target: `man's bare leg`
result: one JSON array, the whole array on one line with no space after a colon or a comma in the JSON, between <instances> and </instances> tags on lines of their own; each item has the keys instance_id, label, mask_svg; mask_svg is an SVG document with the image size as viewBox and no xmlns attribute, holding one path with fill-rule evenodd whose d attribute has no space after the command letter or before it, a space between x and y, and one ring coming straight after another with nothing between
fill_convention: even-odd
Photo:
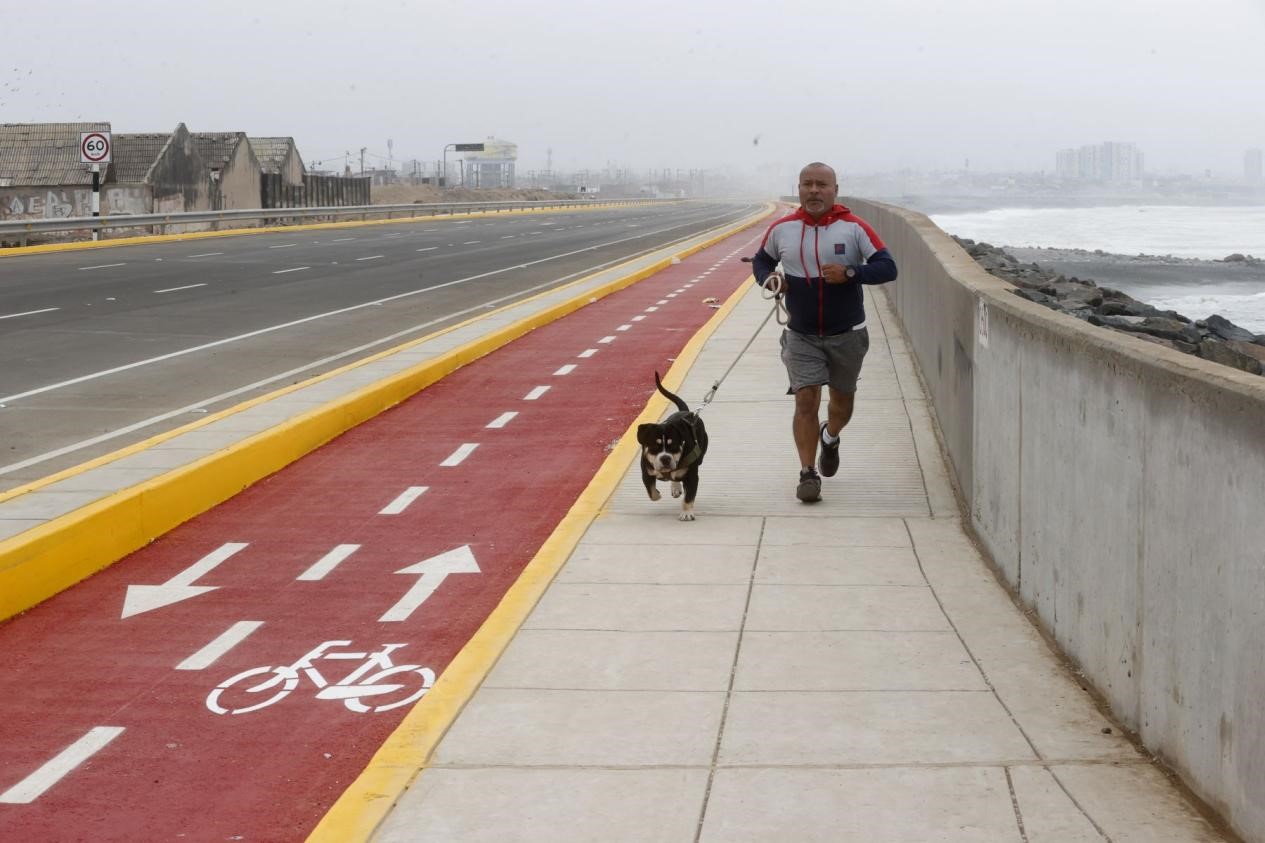
<instances>
[{"instance_id":1,"label":"man's bare leg","mask_svg":"<svg viewBox=\"0 0 1265 843\"><path fill-rule=\"evenodd\" d=\"M821 397L821 386L809 386L797 390L795 394L795 411L793 419L793 436L802 467L815 467L819 437L819 409Z\"/></svg>"}]
</instances>

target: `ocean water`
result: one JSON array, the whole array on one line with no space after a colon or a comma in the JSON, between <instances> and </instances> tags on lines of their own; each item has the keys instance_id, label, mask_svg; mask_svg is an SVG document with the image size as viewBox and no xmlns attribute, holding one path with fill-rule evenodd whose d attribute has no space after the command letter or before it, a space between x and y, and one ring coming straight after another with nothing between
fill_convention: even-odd
<instances>
[{"instance_id":1,"label":"ocean water","mask_svg":"<svg viewBox=\"0 0 1265 843\"><path fill-rule=\"evenodd\" d=\"M1219 207L1157 206L1116 206L1091 208L1016 208L934 215L930 218L945 232L1002 247L1035 247L1095 250L1124 255L1142 254L1214 260L1236 253L1265 258L1265 206ZM1265 334L1265 282L1201 278L1188 272L1175 271L1175 283L1111 284L1139 299L1165 309L1173 309L1195 320L1217 313L1250 330Z\"/></svg>"}]
</instances>

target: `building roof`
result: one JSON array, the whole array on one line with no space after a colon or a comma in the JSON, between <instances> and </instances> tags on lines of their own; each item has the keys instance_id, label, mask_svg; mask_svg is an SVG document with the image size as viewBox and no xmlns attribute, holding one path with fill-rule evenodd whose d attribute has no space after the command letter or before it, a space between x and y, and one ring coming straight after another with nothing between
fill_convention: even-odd
<instances>
[{"instance_id":1,"label":"building roof","mask_svg":"<svg viewBox=\"0 0 1265 843\"><path fill-rule=\"evenodd\" d=\"M149 171L171 139L172 133L122 133L113 135L113 158L114 172L113 181L121 183L140 183L145 181Z\"/></svg>"},{"instance_id":2,"label":"building roof","mask_svg":"<svg viewBox=\"0 0 1265 843\"><path fill-rule=\"evenodd\" d=\"M230 161L238 145L245 136L243 132L196 132L191 134L199 155L208 168L215 170L220 170Z\"/></svg>"},{"instance_id":3,"label":"building roof","mask_svg":"<svg viewBox=\"0 0 1265 843\"><path fill-rule=\"evenodd\" d=\"M248 140L254 153L260 164L261 170L266 173L280 173L286 158L290 150L294 149L297 156L297 151L292 137L249 137ZM300 158L300 168L304 167Z\"/></svg>"},{"instance_id":4,"label":"building roof","mask_svg":"<svg viewBox=\"0 0 1265 843\"><path fill-rule=\"evenodd\" d=\"M82 132L98 131L109 132L112 128L110 122L84 122L80 123L50 123L0 124L0 185L25 186L91 185L92 175L89 165L80 163L80 136Z\"/></svg>"}]
</instances>

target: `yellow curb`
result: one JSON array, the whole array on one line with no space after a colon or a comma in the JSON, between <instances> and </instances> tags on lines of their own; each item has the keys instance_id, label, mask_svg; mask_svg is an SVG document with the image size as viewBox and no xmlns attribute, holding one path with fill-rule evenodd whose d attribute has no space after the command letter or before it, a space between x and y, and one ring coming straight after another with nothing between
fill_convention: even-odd
<instances>
[{"instance_id":1,"label":"yellow curb","mask_svg":"<svg viewBox=\"0 0 1265 843\"><path fill-rule=\"evenodd\" d=\"M595 205L498 210L473 211L455 214L431 214L424 216L371 220L351 220L339 222L229 229L214 231L202 231L157 235L142 235L104 240L46 244L0 249L0 257L107 248L118 246L138 245L266 233L286 233L313 230L350 228L376 225L429 222L472 218L495 214L518 215L576 210L585 211L616 207L608 202ZM620 207L635 207L644 203L634 203ZM153 227L140 224L136 227ZM384 210L375 213L388 213Z\"/></svg>"},{"instance_id":2,"label":"yellow curb","mask_svg":"<svg viewBox=\"0 0 1265 843\"><path fill-rule=\"evenodd\" d=\"M0 621L26 610L140 548L189 519L217 505L353 427L408 398L453 371L527 333L668 267L670 256L640 270L564 301L441 355L334 400L180 468L115 493L0 542ZM455 326L271 394L21 488L0 497L1 502L138 451L251 406L407 348L460 327ZM694 247L672 254L679 257L695 253L756 222L738 224ZM524 300L529 301L584 282L579 279L561 287ZM485 314L461 324L470 324L493 314ZM491 313L523 304L519 302Z\"/></svg>"},{"instance_id":3,"label":"yellow curb","mask_svg":"<svg viewBox=\"0 0 1265 843\"><path fill-rule=\"evenodd\" d=\"M667 406L667 399L656 392L640 415L635 419L580 496L469 642L463 647L425 696L419 701L307 838L307 843L345 843L369 840L400 796L424 770L433 751L497 661L615 489L637 452L636 425L659 420ZM664 378L665 386L676 392L704 344L748 290L745 280L710 320L693 336Z\"/></svg>"}]
</instances>

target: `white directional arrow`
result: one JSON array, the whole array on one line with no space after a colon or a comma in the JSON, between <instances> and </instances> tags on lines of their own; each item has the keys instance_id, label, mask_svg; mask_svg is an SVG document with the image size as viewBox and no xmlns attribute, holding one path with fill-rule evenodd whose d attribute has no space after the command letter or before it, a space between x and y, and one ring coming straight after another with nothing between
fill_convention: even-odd
<instances>
[{"instance_id":1,"label":"white directional arrow","mask_svg":"<svg viewBox=\"0 0 1265 843\"><path fill-rule=\"evenodd\" d=\"M121 617L126 618L169 605L215 590L218 586L196 586L192 583L247 546L247 543L226 543L162 585L136 585L128 586Z\"/></svg>"},{"instance_id":2,"label":"white directional arrow","mask_svg":"<svg viewBox=\"0 0 1265 843\"><path fill-rule=\"evenodd\" d=\"M397 603L380 618L380 622L395 622L407 620L413 611L432 595L448 575L458 573L479 573L480 569L469 546L465 545L430 558L400 570L395 573L421 575L419 579Z\"/></svg>"}]
</instances>

